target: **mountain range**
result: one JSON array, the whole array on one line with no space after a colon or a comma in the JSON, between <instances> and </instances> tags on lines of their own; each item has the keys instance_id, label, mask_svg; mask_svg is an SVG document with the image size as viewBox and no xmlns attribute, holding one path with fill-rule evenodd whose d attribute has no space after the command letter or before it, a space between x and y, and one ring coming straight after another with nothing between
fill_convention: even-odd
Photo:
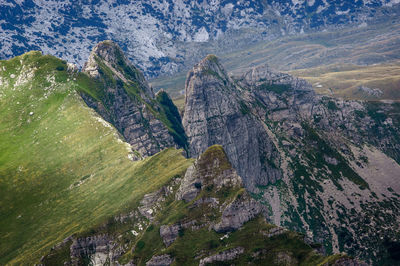
<instances>
[{"instance_id":1,"label":"mountain range","mask_svg":"<svg viewBox=\"0 0 400 266\"><path fill-rule=\"evenodd\" d=\"M153 77L187 70L208 53L224 54L246 48L252 44L274 40L284 36L301 36L308 33L339 29L347 27L364 28L368 25L390 18L397 21L399 10L398 0L379 0L335 1L313 0L255 1L217 1L213 0L189 1L185 0L139 1L113 0L67 1L1 0L0 5L0 59L6 59L31 50L41 50L45 54L55 55L82 67L94 43L108 39L117 41L130 59L149 77ZM361 45L356 38L352 40Z\"/></svg>"},{"instance_id":2,"label":"mountain range","mask_svg":"<svg viewBox=\"0 0 400 266\"><path fill-rule=\"evenodd\" d=\"M265 65L252 68L240 76L228 75L217 56L208 55L189 71L186 78L184 110L180 113L165 90L155 93L140 70L131 63L117 44L111 41L102 41L95 46L80 72L75 65L54 57L33 51L0 63L0 200L1 264L14 264L75 265L86 264L143 265L244 264L299 265L394 265L399 263L399 238L400 206L399 202L400 138L400 104L395 102L346 101L316 94L308 82L285 73L278 72Z\"/></svg>"}]
</instances>

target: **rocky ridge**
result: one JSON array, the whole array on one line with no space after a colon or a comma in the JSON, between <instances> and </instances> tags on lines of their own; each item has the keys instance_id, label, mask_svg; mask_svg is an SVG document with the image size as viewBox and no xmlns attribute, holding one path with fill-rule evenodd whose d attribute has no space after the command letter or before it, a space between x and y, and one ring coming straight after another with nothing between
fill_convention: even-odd
<instances>
[{"instance_id":1,"label":"rocky ridge","mask_svg":"<svg viewBox=\"0 0 400 266\"><path fill-rule=\"evenodd\" d=\"M183 123L190 145L190 155L196 157L203 152L210 146L216 144L222 144L227 154L229 159L243 178L246 188L252 190L257 185L266 185L281 178L279 167L280 157L275 146L268 136L259 120L249 113L249 108L243 100L232 79L227 75L215 56L209 55L192 69L187 76L185 91L186 96Z\"/></svg>"},{"instance_id":2,"label":"rocky ridge","mask_svg":"<svg viewBox=\"0 0 400 266\"><path fill-rule=\"evenodd\" d=\"M316 95L307 82L286 74L274 72L266 66L254 68L240 77L228 78L216 57L208 57L189 72L186 84L186 98L183 122L192 154L201 153L207 145L219 144L223 146L228 156L240 174L243 167L250 169L252 174L242 174L244 184L254 197L269 207L268 217L276 224L306 233L313 240L323 244L328 252L346 251L352 255L366 259L373 263L392 260L385 241L398 241L396 224L400 218L398 176L400 158L399 135L400 119L398 112L400 106L396 103L383 103L347 101ZM260 146L255 136L263 136L271 157L264 158L257 151ZM263 179L253 174L263 171L267 172L274 170L276 178ZM256 155L250 160L236 161L238 152L241 156ZM255 129L257 133L251 139L241 135ZM239 136L233 142L230 137L236 134ZM364 250L374 249L373 255ZM374 223L374 227L366 226Z\"/></svg>"},{"instance_id":3,"label":"rocky ridge","mask_svg":"<svg viewBox=\"0 0 400 266\"><path fill-rule=\"evenodd\" d=\"M185 148L185 135L180 124L180 117L170 98L165 93L161 92L156 96L140 71L127 60L118 45L111 41L105 41L99 43L93 50L82 71L87 74L98 82L98 88L94 88L93 91L86 91L81 93L82 97L89 106L93 108L106 120L114 125L137 153L137 158L148 156L152 155L166 148L175 146ZM174 129L181 129L180 136ZM163 103L159 103L158 99L163 99Z\"/></svg>"},{"instance_id":4,"label":"rocky ridge","mask_svg":"<svg viewBox=\"0 0 400 266\"><path fill-rule=\"evenodd\" d=\"M110 39L117 40L127 53L129 58L141 67L147 75L152 76L162 73L174 73L183 66L190 67L206 54L202 47L206 43L219 47L222 51L233 50L261 40L268 40L291 34L300 34L316 30L343 27L347 25L364 26L379 17L385 17L398 7L396 0L324 1L285 0L264 2L260 1L210 1L171 1L167 0L157 1L97 1L93 2L59 1L10 1L0 1L0 26L2 30L0 34L0 58L3 59L18 55L31 50L41 49L45 54L52 54L82 66L94 42Z\"/></svg>"}]
</instances>

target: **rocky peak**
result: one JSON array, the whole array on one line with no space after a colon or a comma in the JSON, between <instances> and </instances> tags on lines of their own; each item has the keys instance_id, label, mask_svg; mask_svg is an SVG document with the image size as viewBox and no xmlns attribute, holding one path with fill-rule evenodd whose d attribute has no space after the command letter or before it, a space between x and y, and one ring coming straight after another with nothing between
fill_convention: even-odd
<instances>
[{"instance_id":1,"label":"rocky peak","mask_svg":"<svg viewBox=\"0 0 400 266\"><path fill-rule=\"evenodd\" d=\"M93 48L87 62L84 64L83 71L92 77L99 79L104 79L107 74L112 74L114 79L119 79L126 83L135 83L140 86L140 87L145 94L150 97L154 97L154 92L145 79L141 71L132 64L125 56L122 50L118 45L118 44L110 40L106 40L99 43ZM110 72L100 70L104 64L110 71Z\"/></svg>"},{"instance_id":2,"label":"rocky peak","mask_svg":"<svg viewBox=\"0 0 400 266\"><path fill-rule=\"evenodd\" d=\"M207 56L188 73L186 84L186 98L183 122L190 146L190 152L191 156L197 157L209 147L215 144L222 145L230 161L243 179L246 188L252 190L257 185L265 185L280 178L280 173L276 166L279 162L279 157L273 144L264 129L264 125L257 118L253 116L246 100L240 96L240 90L227 75L215 56ZM262 162L267 162L265 168L261 166Z\"/></svg>"},{"instance_id":3,"label":"rocky peak","mask_svg":"<svg viewBox=\"0 0 400 266\"><path fill-rule=\"evenodd\" d=\"M93 48L91 55L96 55L103 60L110 63L116 64L117 62L117 57L122 56L125 60L125 58L121 49L116 43L110 40L106 40L99 43Z\"/></svg>"},{"instance_id":4,"label":"rocky peak","mask_svg":"<svg viewBox=\"0 0 400 266\"><path fill-rule=\"evenodd\" d=\"M140 157L144 157L152 155L168 147L181 147L187 149L185 132L182 127L181 120L179 113L169 97L165 92L160 92L156 97L151 88L140 71L127 60L120 47L115 43L111 41L103 41L96 45L93 49L86 64L83 69L84 72L98 81L96 91L88 94L82 93L82 97L89 106L93 108L106 120L113 124L131 145L133 149L139 153Z\"/></svg>"},{"instance_id":5,"label":"rocky peak","mask_svg":"<svg viewBox=\"0 0 400 266\"><path fill-rule=\"evenodd\" d=\"M225 71L223 67L220 63L218 58L214 55L208 55L191 69L188 73L187 78L185 83L186 97L190 97L194 93L192 90L199 88L198 84L202 83L203 81L208 82L212 81L219 84L219 85L216 84L215 88L221 87L220 85L222 84L224 88L228 84L230 80Z\"/></svg>"},{"instance_id":6,"label":"rocky peak","mask_svg":"<svg viewBox=\"0 0 400 266\"><path fill-rule=\"evenodd\" d=\"M227 156L222 146L218 145L210 146L203 154L202 153L192 166L190 166L186 173L181 185L175 197L179 200L191 201L197 196L200 191L206 187L212 187L216 191L224 187L222 186L231 188L242 185L242 181L233 168L227 157Z\"/></svg>"},{"instance_id":7,"label":"rocky peak","mask_svg":"<svg viewBox=\"0 0 400 266\"><path fill-rule=\"evenodd\" d=\"M225 77L227 78L225 71L223 67L220 63L219 60L215 55L210 54L206 56L206 57L193 67L193 72L196 73L200 73L205 74L203 73L212 74L217 74L221 76L221 77Z\"/></svg>"}]
</instances>

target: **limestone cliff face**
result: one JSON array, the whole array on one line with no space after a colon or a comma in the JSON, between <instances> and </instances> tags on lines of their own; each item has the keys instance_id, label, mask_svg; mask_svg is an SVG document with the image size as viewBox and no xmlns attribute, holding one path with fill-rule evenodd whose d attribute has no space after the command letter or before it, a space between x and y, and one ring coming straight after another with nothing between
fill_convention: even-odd
<instances>
[{"instance_id":1,"label":"limestone cliff face","mask_svg":"<svg viewBox=\"0 0 400 266\"><path fill-rule=\"evenodd\" d=\"M177 141L177 134L175 129L171 126L180 127L180 119L178 111L168 116L165 109L173 105L165 106L158 102L151 88L144 78L143 74L126 59L121 49L114 43L110 41L104 41L94 47L87 62L82 70L93 78L98 81L98 87L90 93L82 95L87 104L92 107L102 115L105 119L113 124L137 152L139 157L152 155L167 147L177 146L185 148L185 143ZM183 129L180 134L184 135Z\"/></svg>"},{"instance_id":2,"label":"limestone cliff face","mask_svg":"<svg viewBox=\"0 0 400 266\"><path fill-rule=\"evenodd\" d=\"M279 168L279 155L273 143L263 128L262 122L252 115L246 101L240 98L240 92L227 75L215 56L209 55L188 73L186 84L186 98L183 122L190 146L190 155L196 157L206 150L210 145L219 144L223 146L229 159L242 177L246 188L254 190L255 186L273 183L282 177Z\"/></svg>"}]
</instances>

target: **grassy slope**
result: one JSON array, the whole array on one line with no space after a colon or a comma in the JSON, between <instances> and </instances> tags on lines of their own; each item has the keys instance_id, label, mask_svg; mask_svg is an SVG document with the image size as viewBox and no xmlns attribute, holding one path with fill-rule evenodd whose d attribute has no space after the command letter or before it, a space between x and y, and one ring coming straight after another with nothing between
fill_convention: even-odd
<instances>
[{"instance_id":1,"label":"grassy slope","mask_svg":"<svg viewBox=\"0 0 400 266\"><path fill-rule=\"evenodd\" d=\"M310 82L318 93L325 94L334 94L332 95L353 99L369 99L366 95L361 94L357 91L360 86L365 86L373 89L378 88L384 93L382 97L378 97L384 99L400 100L400 60L394 62L370 66L344 65L338 64L313 68L307 69L303 69L290 72L290 74L303 78ZM318 87L318 85L322 85L322 87Z\"/></svg>"},{"instance_id":2,"label":"grassy slope","mask_svg":"<svg viewBox=\"0 0 400 266\"><path fill-rule=\"evenodd\" d=\"M125 263L133 259L139 265L143 265L155 254L171 254L175 259L174 265L197 265L201 257L205 257L209 254L214 254L240 246L246 251L235 260L222 263L216 265L244 265L250 262L256 265L281 265L276 259L282 254L287 254L293 259L292 263L296 265L316 265L333 257L325 257L317 253L303 241L304 236L297 233L288 231L280 235L271 237L264 236L275 226L266 223L264 219L259 217L248 222L240 229L228 234L229 238L221 239L226 233L218 233L213 230L209 230L206 226L198 230L193 230L189 228L181 230L177 239L169 247L165 248L159 233L161 224L177 224L181 221L197 221L197 224L205 224L209 221L219 221L221 213L205 204L194 207L193 203L200 199L217 198L221 205L243 196L244 189L239 186L231 187L224 187L217 191L213 184L215 176L231 167L221 146L216 145L207 149L198 162L198 166L203 170L200 170L206 181L202 184L202 190L192 202L176 201L173 193L166 200L162 210L157 216L156 221L151 225L140 235L133 253L126 254L119 262ZM262 259L254 259L253 252L266 252ZM209 165L214 165L217 158L220 168L211 171ZM337 258L342 256L334 256Z\"/></svg>"},{"instance_id":3,"label":"grassy slope","mask_svg":"<svg viewBox=\"0 0 400 266\"><path fill-rule=\"evenodd\" d=\"M189 163L178 150L169 149L143 161L133 162L128 159L129 152L126 144L120 140L116 130L98 118L91 109L87 108L77 94L75 90L85 90L94 85L84 74L67 74L65 62L50 56L43 56L36 52L32 52L8 61L0 61L0 257L0 264L35 262L55 244L71 234L85 230L103 221L113 214L124 210L133 203L137 201L146 193L155 189L168 181L172 177L183 172ZM32 67L37 68L30 78L26 75ZM30 82L18 85L23 77Z\"/></svg>"}]
</instances>

